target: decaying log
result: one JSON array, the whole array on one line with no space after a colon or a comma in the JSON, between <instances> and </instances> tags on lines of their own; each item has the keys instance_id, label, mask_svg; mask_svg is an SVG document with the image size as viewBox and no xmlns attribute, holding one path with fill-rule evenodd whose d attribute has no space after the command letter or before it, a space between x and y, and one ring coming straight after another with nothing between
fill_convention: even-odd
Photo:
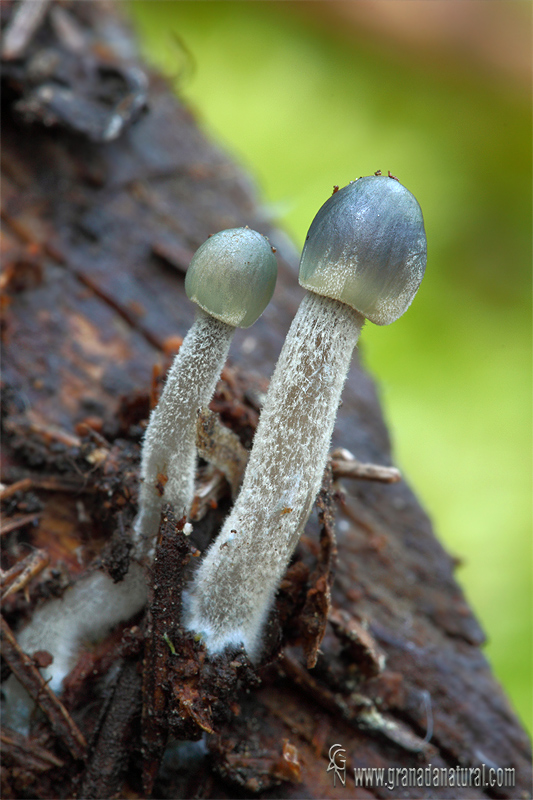
<instances>
[{"instance_id":1,"label":"decaying log","mask_svg":"<svg viewBox=\"0 0 533 800\"><path fill-rule=\"evenodd\" d=\"M10 45L3 66L2 238L3 445L3 570L22 571L30 548L44 552L48 561L5 598L2 609L14 630L30 616L35 605L59 593L95 560L118 579L128 570L130 525L135 514L140 441L151 402L176 341L189 327L194 311L184 292L184 274L193 251L214 231L246 224L268 235L278 251L280 274L273 302L252 330L236 333L230 359L211 407L249 450L268 379L301 296L296 280L297 254L285 237L261 211L248 177L199 131L195 119L161 78L140 65L130 33L113 4L96 2L43 4L41 19ZM528 797L531 786L529 742L481 652L484 636L453 576L454 562L436 539L428 518L405 482L383 483L342 479L343 485L325 483L317 516L310 522L280 590L269 626L264 664L253 671L242 653L217 665L207 663L199 645L186 639L177 619L164 620L159 590L153 591L148 621L136 619L81 656L62 697L66 715L89 749L85 761L74 760L55 729L36 716L27 739L5 731L4 796L143 797L143 784L158 797L229 797L266 791L269 797L391 797L387 787L354 787L353 768L497 767L514 769L515 788L431 786L432 797ZM372 380L355 359L347 382L333 443L348 450L363 464L391 465L390 443ZM195 525L191 548L205 549L232 502L221 478ZM343 747L348 767L345 787L330 768L331 746ZM159 546L173 549L173 536L181 534L171 515ZM165 583L169 608L179 608L181 583ZM188 547L173 554L185 576L191 559ZM401 790L411 797L428 797L428 789L420 785ZM4 27L13 17L13 4L1 4ZM19 768L23 750L31 755L24 769Z\"/></svg>"}]
</instances>

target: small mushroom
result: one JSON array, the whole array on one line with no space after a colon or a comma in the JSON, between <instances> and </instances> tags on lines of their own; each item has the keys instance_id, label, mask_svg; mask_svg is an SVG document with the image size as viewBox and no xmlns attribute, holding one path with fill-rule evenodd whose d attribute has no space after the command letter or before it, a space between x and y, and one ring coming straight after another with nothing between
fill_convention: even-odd
<instances>
[{"instance_id":1,"label":"small mushroom","mask_svg":"<svg viewBox=\"0 0 533 800\"><path fill-rule=\"evenodd\" d=\"M261 655L261 635L272 601L319 491L344 382L365 317L380 325L392 323L408 308L423 277L426 263L426 240L421 210L414 196L398 182L383 175L360 178L332 195L317 213L308 233L300 264L300 283L309 290L302 302L286 338L268 390L240 494L221 531L201 563L186 601L185 621L187 628L201 636L210 654L242 645L253 661Z\"/></svg>"},{"instance_id":2,"label":"small mushroom","mask_svg":"<svg viewBox=\"0 0 533 800\"><path fill-rule=\"evenodd\" d=\"M185 286L188 296L199 306L194 323L187 334L169 372L164 390L157 406L152 412L142 448L139 511L135 524L134 544L137 557L151 553L158 530L162 505L168 502L173 505L178 515L188 514L193 497L196 456L196 423L198 410L209 404L225 361L236 327L249 327L257 320L272 297L277 275L277 263L268 239L247 227L221 231L209 238L196 252L187 271Z\"/></svg>"}]
</instances>

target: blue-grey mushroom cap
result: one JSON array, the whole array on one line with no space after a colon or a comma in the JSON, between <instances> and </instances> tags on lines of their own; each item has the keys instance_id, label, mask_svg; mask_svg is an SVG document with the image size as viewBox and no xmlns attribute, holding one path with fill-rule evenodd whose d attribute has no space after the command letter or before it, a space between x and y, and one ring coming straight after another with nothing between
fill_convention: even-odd
<instances>
[{"instance_id":1,"label":"blue-grey mushroom cap","mask_svg":"<svg viewBox=\"0 0 533 800\"><path fill-rule=\"evenodd\" d=\"M398 181L387 176L367 176L351 183L333 194L320 209L310 226L300 262L299 282L306 289L347 304L378 325L390 324L400 317L410 305L423 278L427 257L427 244L422 213L416 198Z\"/></svg>"},{"instance_id":2,"label":"blue-grey mushroom cap","mask_svg":"<svg viewBox=\"0 0 533 800\"><path fill-rule=\"evenodd\" d=\"M277 262L267 238L250 228L236 228L224 230L211 236L196 252L188 268L185 281L185 287L188 297L213 317L235 327L247 328L253 324L263 312L273 295L277 276Z\"/></svg>"}]
</instances>

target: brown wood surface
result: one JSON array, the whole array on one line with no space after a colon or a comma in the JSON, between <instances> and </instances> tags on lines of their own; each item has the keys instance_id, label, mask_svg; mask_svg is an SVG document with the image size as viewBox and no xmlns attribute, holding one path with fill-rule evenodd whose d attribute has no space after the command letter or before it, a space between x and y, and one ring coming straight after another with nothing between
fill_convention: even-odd
<instances>
[{"instance_id":1,"label":"brown wood surface","mask_svg":"<svg viewBox=\"0 0 533 800\"><path fill-rule=\"evenodd\" d=\"M117 577L127 569L129 528L135 512L139 443L154 387L154 365L159 376L195 314L184 292L184 274L192 254L211 232L246 224L268 235L277 250L280 272L274 300L253 329L238 332L212 407L249 448L257 418L258 402L300 299L296 250L263 213L248 176L199 131L195 118L160 78L138 63L131 34L110 3L52 3L17 57L3 61L2 136L3 485L22 484L6 492L4 504L3 569L9 569L33 547L46 551L51 562L22 589L7 596L2 608L14 630L46 598L58 593L96 557ZM429 520L405 481L391 484L343 479L343 497L325 484L318 517L313 515L281 590L272 623L271 663L260 668L256 682L241 658L209 673L191 643L189 656L202 681L193 685L187 667L151 641L158 616L154 595L150 620L136 619L80 658L61 699L89 746L86 760L74 761L46 720L35 720L29 740L5 732L4 797L142 797L148 783L155 797L235 797L262 792L265 797L392 797L387 788L355 788L353 767L514 767L515 789L415 787L396 791L406 797L531 797L530 744L481 651L485 637L454 578L454 562L435 537ZM390 443L373 382L355 357L345 391L332 445L347 448L362 462L391 465ZM150 690L170 719L143 726L148 700L138 698L155 681L145 672L150 657L165 679ZM196 527L194 546L203 549L230 505L229 487L216 507ZM348 775L345 788L327 772L329 747L337 742L346 749ZM153 787L163 740L181 733L203 741L169 750ZM101 141L112 109L121 109L123 126L116 140ZM97 682L119 663L114 685ZM2 4L3 22L9 22L14 6ZM149 637L142 680L143 636ZM157 733L153 748L145 740L151 729ZM148 79L145 103L140 68ZM311 665L324 632L315 667ZM182 636L174 619L173 636Z\"/></svg>"}]
</instances>

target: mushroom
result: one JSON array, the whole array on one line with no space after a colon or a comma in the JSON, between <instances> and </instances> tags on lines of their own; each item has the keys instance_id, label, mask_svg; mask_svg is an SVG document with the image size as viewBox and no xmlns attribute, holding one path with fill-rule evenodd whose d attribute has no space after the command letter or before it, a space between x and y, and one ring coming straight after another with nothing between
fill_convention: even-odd
<instances>
[{"instance_id":1,"label":"mushroom","mask_svg":"<svg viewBox=\"0 0 533 800\"><path fill-rule=\"evenodd\" d=\"M186 273L185 288L188 296L199 306L194 323L187 334L169 372L164 390L158 404L151 414L142 449L139 511L135 524L134 544L137 557L151 554L159 527L161 509L164 503L172 503L178 515L188 513L193 498L196 457L196 425L198 409L209 405L229 349L236 327L248 328L258 319L272 297L277 275L277 263L270 244L264 236L246 227L224 230L210 237L196 252Z\"/></svg>"},{"instance_id":2,"label":"mushroom","mask_svg":"<svg viewBox=\"0 0 533 800\"><path fill-rule=\"evenodd\" d=\"M421 210L414 196L397 181L385 176L369 176L358 180L335 192L318 212L309 229L300 264L300 283L308 290L290 327L268 390L240 494L221 531L203 559L186 598L185 625L203 640L209 653L216 654L228 647L243 646L251 659L256 661L261 655L261 635L272 601L313 505L322 480L337 411L353 351L366 317L380 326L394 321L408 308L422 280L426 263L426 240Z\"/></svg>"},{"instance_id":3,"label":"mushroom","mask_svg":"<svg viewBox=\"0 0 533 800\"><path fill-rule=\"evenodd\" d=\"M20 646L29 653L43 648L52 654L54 662L42 671L54 690L59 693L64 678L74 665L81 645L105 636L119 622L128 620L144 606L147 596L146 575L139 561L152 559L163 503L171 502L179 513L188 511L192 499L196 450L195 445L197 410L210 402L236 327L249 327L261 314L272 296L277 276L276 259L266 238L253 230L241 228L222 231L208 239L194 255L187 273L185 285L188 296L199 305L195 321L189 331L171 368L162 397L152 413L143 446L140 510L135 523L133 560L124 579L117 583L99 570L84 575L66 591L62 598L49 601L36 611L28 625L17 636ZM4 717L12 728L26 734L34 702L12 674L5 685Z\"/></svg>"}]
</instances>

